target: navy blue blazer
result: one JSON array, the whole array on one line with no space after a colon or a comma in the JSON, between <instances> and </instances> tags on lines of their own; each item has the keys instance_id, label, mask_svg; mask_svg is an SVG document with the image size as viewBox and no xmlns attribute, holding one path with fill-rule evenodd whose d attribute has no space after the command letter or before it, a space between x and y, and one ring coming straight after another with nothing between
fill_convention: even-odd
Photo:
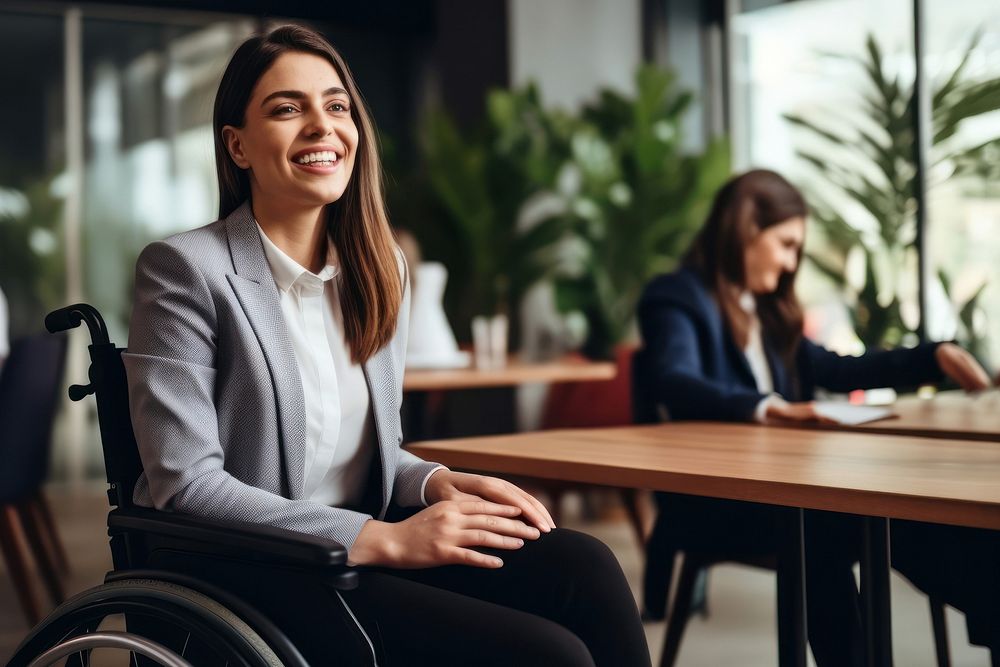
<instances>
[{"instance_id":1,"label":"navy blue blazer","mask_svg":"<svg viewBox=\"0 0 1000 667\"><path fill-rule=\"evenodd\" d=\"M637 421L652 421L656 406L666 407L671 419L752 421L755 408L766 395L759 392L745 355L737 346L707 285L693 269L685 268L674 273L658 276L646 286L639 302L638 316L643 345L634 362ZM794 371L790 372L763 332L763 340L776 392L789 401L812 400L816 386L838 393L878 387L909 387L940 380L943 376L933 355L938 343L921 344L914 348L885 351L870 351L859 357L841 356L803 338L795 354Z\"/></svg>"}]
</instances>

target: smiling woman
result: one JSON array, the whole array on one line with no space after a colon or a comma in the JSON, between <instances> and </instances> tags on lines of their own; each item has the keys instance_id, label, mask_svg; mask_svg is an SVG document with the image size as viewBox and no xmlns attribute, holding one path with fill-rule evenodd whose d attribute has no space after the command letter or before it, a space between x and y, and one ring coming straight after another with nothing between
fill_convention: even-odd
<instances>
[{"instance_id":1,"label":"smiling woman","mask_svg":"<svg viewBox=\"0 0 1000 667\"><path fill-rule=\"evenodd\" d=\"M144 470L134 491L137 504L224 520L251 521L333 539L343 544L361 576L359 589L340 593L314 584L292 584L279 574L240 593L265 606L312 664L456 664L649 665L649 656L635 604L617 561L606 547L588 536L556 528L542 503L503 480L454 472L401 449L400 405L409 305L405 263L392 238L385 213L374 128L353 78L340 55L320 36L299 26L286 26L248 40L236 52L220 83L214 122L221 220L148 246L139 258L128 352L123 356L129 381L131 415Z\"/></svg>"}]
</instances>

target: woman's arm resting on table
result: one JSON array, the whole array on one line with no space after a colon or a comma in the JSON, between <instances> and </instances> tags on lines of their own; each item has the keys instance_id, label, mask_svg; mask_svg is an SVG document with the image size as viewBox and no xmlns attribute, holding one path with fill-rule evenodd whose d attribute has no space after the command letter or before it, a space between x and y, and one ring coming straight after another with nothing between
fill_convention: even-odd
<instances>
[{"instance_id":1,"label":"woman's arm resting on table","mask_svg":"<svg viewBox=\"0 0 1000 667\"><path fill-rule=\"evenodd\" d=\"M991 384L990 378L984 369L970 353L953 343L941 343L935 351L935 357L941 371L967 392L986 390Z\"/></svg>"},{"instance_id":2,"label":"woman's arm resting on table","mask_svg":"<svg viewBox=\"0 0 1000 667\"><path fill-rule=\"evenodd\" d=\"M767 396L756 391L728 387L705 376L701 363L698 333L689 315L679 308L669 305L650 303L641 307L639 315L647 364L641 369L648 396L667 409L672 419L709 419L731 421L753 421L756 408Z\"/></svg>"}]
</instances>

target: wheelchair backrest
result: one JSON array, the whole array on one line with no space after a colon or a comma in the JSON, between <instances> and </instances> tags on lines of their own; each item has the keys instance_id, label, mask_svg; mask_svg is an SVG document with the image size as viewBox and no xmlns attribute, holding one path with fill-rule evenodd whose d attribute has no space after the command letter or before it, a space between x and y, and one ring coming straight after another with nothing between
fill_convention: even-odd
<instances>
[{"instance_id":1,"label":"wheelchair backrest","mask_svg":"<svg viewBox=\"0 0 1000 667\"><path fill-rule=\"evenodd\" d=\"M108 486L109 501L114 507L132 507L132 492L142 469L130 417L127 380L121 355L124 349L116 347L109 339L104 321L99 312L89 304L76 304L52 312L46 317L45 324L50 332L63 331L86 322L93 342L89 347L91 362L89 373L90 385L72 385L69 390L70 399L77 401L91 393L95 393Z\"/></svg>"}]
</instances>

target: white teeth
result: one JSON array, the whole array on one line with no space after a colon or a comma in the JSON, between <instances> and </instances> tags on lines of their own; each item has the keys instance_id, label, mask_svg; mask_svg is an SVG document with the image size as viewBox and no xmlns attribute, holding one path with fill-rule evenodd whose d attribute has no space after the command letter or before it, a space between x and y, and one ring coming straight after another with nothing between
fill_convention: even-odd
<instances>
[{"instance_id":1,"label":"white teeth","mask_svg":"<svg viewBox=\"0 0 1000 667\"><path fill-rule=\"evenodd\" d=\"M301 164L322 163L320 162L331 163L335 163L339 158L335 152L331 151L322 151L311 153L296 158L296 162Z\"/></svg>"}]
</instances>

